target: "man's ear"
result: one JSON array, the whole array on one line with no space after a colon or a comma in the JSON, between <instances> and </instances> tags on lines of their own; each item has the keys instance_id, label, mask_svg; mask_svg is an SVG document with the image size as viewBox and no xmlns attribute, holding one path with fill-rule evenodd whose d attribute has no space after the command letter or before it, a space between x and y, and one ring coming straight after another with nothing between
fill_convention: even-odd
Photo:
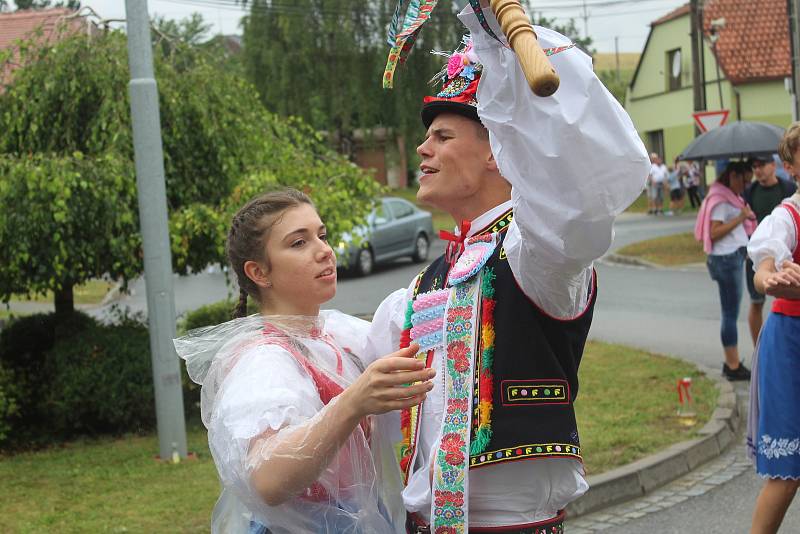
<instances>
[{"instance_id":1,"label":"man's ear","mask_svg":"<svg viewBox=\"0 0 800 534\"><path fill-rule=\"evenodd\" d=\"M272 286L268 279L268 271L256 261L249 260L244 263L243 268L245 275L253 281L259 288L266 289Z\"/></svg>"},{"instance_id":2,"label":"man's ear","mask_svg":"<svg viewBox=\"0 0 800 534\"><path fill-rule=\"evenodd\" d=\"M491 150L489 150L489 154L487 159L486 162L487 165L487 169L494 172L495 171L499 171L499 168L493 154Z\"/></svg>"}]
</instances>

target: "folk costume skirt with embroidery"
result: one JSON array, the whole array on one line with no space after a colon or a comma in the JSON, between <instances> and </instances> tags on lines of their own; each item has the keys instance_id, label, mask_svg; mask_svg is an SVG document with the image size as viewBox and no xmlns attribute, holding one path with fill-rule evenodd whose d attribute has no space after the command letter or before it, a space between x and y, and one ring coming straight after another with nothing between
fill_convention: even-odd
<instances>
[{"instance_id":1,"label":"folk costume skirt with embroidery","mask_svg":"<svg viewBox=\"0 0 800 534\"><path fill-rule=\"evenodd\" d=\"M751 393L757 400L757 425L752 434L752 449L758 474L765 477L800 480L800 317L793 317L773 312L769 316L760 335L757 359L757 372Z\"/></svg>"}]
</instances>

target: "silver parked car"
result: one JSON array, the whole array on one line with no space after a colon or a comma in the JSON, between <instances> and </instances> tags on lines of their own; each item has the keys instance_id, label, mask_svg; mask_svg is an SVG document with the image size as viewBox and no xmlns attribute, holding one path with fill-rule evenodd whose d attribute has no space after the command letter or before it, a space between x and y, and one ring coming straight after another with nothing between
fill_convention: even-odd
<instances>
[{"instance_id":1,"label":"silver parked car","mask_svg":"<svg viewBox=\"0 0 800 534\"><path fill-rule=\"evenodd\" d=\"M352 234L345 234L336 248L339 264L360 276L366 276L372 272L376 264L388 262L397 258L409 256L415 263L427 260L431 241L434 235L431 213L420 209L404 199L395 197L385 197L380 200L375 208L367 217L367 226L357 227Z\"/></svg>"}]
</instances>

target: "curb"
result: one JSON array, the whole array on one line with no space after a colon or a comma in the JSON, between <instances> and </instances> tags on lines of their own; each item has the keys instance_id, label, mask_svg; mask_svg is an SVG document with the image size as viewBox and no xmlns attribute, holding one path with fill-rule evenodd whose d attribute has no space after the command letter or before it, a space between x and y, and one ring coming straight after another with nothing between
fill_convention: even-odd
<instances>
[{"instance_id":1,"label":"curb","mask_svg":"<svg viewBox=\"0 0 800 534\"><path fill-rule=\"evenodd\" d=\"M616 253L608 253L599 260L604 263L614 265L624 265L640 267L651 269L664 270L695 271L700 270L705 271L706 267L705 263L694 263L669 266L661 265L644 260L637 257L629 256Z\"/></svg>"},{"instance_id":2,"label":"curb","mask_svg":"<svg viewBox=\"0 0 800 534\"><path fill-rule=\"evenodd\" d=\"M567 516L573 518L636 498L641 497L666 484L692 471L699 466L721 455L732 442L743 420L740 416L736 395L732 386L729 382L705 369L700 369L707 377L715 381L719 394L717 406L710 419L703 428L699 430L697 438L675 444L659 452L602 474L587 477L590 488L584 495L566 507Z\"/></svg>"}]
</instances>

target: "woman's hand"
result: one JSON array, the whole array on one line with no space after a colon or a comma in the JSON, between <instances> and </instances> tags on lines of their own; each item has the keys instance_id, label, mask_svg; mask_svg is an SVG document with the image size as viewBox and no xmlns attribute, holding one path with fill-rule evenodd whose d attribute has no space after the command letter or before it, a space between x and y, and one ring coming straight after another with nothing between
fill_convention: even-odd
<instances>
[{"instance_id":1,"label":"woman's hand","mask_svg":"<svg viewBox=\"0 0 800 534\"><path fill-rule=\"evenodd\" d=\"M743 208L740 212L740 216L742 219L742 221L746 220L749 218L755 218L754 212L752 211L751 207L747 204L745 204Z\"/></svg>"},{"instance_id":2,"label":"woman's hand","mask_svg":"<svg viewBox=\"0 0 800 534\"><path fill-rule=\"evenodd\" d=\"M433 387L431 380L436 374L435 370L425 368L425 362L418 360L414 357L419 349L419 345L413 344L411 346L380 358L368 366L362 375L341 394L340 402L346 402L353 411L353 415L359 419L371 414L380 414L413 406L423 401L426 395Z\"/></svg>"},{"instance_id":3,"label":"woman's hand","mask_svg":"<svg viewBox=\"0 0 800 534\"><path fill-rule=\"evenodd\" d=\"M763 286L764 284L765 294L775 296L781 296L787 298L794 298L790 294L786 294L786 289L796 289L800 288L800 266L792 261L786 259L781 266L781 271L773 272L764 277Z\"/></svg>"}]
</instances>

